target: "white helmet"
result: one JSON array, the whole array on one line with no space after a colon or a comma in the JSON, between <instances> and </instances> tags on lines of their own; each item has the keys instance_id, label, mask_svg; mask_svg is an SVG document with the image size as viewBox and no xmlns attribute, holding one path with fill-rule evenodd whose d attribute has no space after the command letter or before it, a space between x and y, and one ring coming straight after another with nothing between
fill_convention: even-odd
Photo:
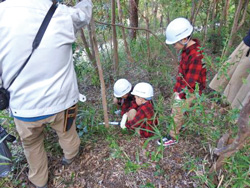
<instances>
[{"instance_id":1,"label":"white helmet","mask_svg":"<svg viewBox=\"0 0 250 188\"><path fill-rule=\"evenodd\" d=\"M149 98L153 97L154 93L153 95L153 87L148 83L142 82L137 84L136 84L132 92L130 93L133 95L135 95L146 99Z\"/></svg>"},{"instance_id":2,"label":"white helmet","mask_svg":"<svg viewBox=\"0 0 250 188\"><path fill-rule=\"evenodd\" d=\"M166 29L166 44L173 44L191 35L193 31L193 27L189 21L185 18L179 17L181 18L177 18L170 22Z\"/></svg>"},{"instance_id":3,"label":"white helmet","mask_svg":"<svg viewBox=\"0 0 250 188\"><path fill-rule=\"evenodd\" d=\"M125 95L131 91L132 87L131 83L128 80L124 79L120 79L116 81L114 85L114 96L119 98Z\"/></svg>"}]
</instances>

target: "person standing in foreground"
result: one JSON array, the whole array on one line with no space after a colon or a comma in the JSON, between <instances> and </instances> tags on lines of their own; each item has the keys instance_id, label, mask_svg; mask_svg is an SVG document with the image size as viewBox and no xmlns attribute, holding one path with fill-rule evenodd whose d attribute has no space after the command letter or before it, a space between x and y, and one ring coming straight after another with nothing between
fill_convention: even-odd
<instances>
[{"instance_id":1,"label":"person standing in foreground","mask_svg":"<svg viewBox=\"0 0 250 188\"><path fill-rule=\"evenodd\" d=\"M194 92L197 83L199 87L199 93L200 95L205 88L206 84L206 70L205 66L202 61L203 57L199 42L197 39L192 39L191 36L193 31L193 27L187 19L179 17L170 22L166 29L166 44L173 45L175 49L181 51L180 62L176 79L176 83L174 87L174 96L175 100L174 104L172 108L172 117L173 115L175 125L170 132L168 137L163 139L162 141L158 141L158 145L163 143L164 146L169 146L178 142L176 140L181 128L183 124L183 119L184 115L181 109L183 105L190 106L192 102L195 98L195 96L191 94L190 98L186 98L186 93L185 95L184 89L188 89L190 93Z\"/></svg>"},{"instance_id":2,"label":"person standing in foreground","mask_svg":"<svg viewBox=\"0 0 250 188\"><path fill-rule=\"evenodd\" d=\"M48 177L48 165L47 156L43 145L44 138L43 130L48 123L55 130L59 138L59 144L63 150L64 156L62 162L64 164L70 164L79 152L80 140L76 131L75 122L76 110L76 106L79 96L76 74L74 68L72 54L72 44L75 40L76 36L76 31L89 23L92 15L92 4L91 0L83 0L74 7L69 7L59 4L47 28L39 46L32 55L27 64L8 90L10 93L10 101L9 108L14 118L17 130L20 136L24 150L29 166L29 180L37 187L47 187ZM31 52L32 48L32 43L44 18L52 4L52 0L8 0L0 4L0 77L4 88L8 88L12 79L23 64Z\"/></svg>"}]
</instances>

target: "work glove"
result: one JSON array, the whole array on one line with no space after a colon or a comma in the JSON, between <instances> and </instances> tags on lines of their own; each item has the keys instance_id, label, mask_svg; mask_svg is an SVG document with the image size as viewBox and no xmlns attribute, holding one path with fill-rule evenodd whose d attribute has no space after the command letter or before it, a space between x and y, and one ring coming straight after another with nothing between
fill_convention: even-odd
<instances>
[{"instance_id":1,"label":"work glove","mask_svg":"<svg viewBox=\"0 0 250 188\"><path fill-rule=\"evenodd\" d=\"M177 100L181 100L180 96L179 98L179 93L175 92L174 95L174 99Z\"/></svg>"},{"instance_id":2,"label":"work glove","mask_svg":"<svg viewBox=\"0 0 250 188\"><path fill-rule=\"evenodd\" d=\"M127 114L124 114L122 117L122 119L120 123L120 127L123 129L127 128L126 127L125 125L128 117L127 118Z\"/></svg>"}]
</instances>

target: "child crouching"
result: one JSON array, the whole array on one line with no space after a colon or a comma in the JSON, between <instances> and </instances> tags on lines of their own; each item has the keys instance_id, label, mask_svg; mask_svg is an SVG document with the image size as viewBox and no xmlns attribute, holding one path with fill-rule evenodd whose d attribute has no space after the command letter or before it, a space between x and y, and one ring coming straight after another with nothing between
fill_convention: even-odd
<instances>
[{"instance_id":1,"label":"child crouching","mask_svg":"<svg viewBox=\"0 0 250 188\"><path fill-rule=\"evenodd\" d=\"M127 112L123 117L121 123L121 128L127 128L130 130L135 130L136 128L140 128L139 133L142 137L146 138L150 137L154 135L154 127L157 123L157 119L155 119L155 117L154 108L151 99L152 101L153 93L153 89L151 85L147 83L143 82L136 84L131 94L135 96L135 100L137 105L140 106L136 109L138 110L132 109L129 114Z\"/></svg>"}]
</instances>

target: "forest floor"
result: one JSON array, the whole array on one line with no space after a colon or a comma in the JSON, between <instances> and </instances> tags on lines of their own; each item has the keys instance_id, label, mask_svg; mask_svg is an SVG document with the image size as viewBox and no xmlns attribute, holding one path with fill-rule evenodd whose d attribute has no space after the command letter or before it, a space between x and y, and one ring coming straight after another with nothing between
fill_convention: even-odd
<instances>
[{"instance_id":1,"label":"forest floor","mask_svg":"<svg viewBox=\"0 0 250 188\"><path fill-rule=\"evenodd\" d=\"M48 151L49 163L49 188L131 188L152 187L165 188L172 187L176 188L193 187L199 187L198 181L192 178L202 172L189 171L185 168L192 163L188 161L194 161L197 157L202 159L206 156L207 152L202 148L198 137L194 137L190 135L180 139L178 144L163 149L163 157L158 161L152 160L153 156L152 155L159 146L156 144L156 140L150 141L144 149L143 145L146 140L133 135L129 141L127 137L128 135L121 132L121 131L118 127L112 130L113 134L117 139L111 141L103 135L96 135L93 141L84 143L82 146L82 152L70 166L64 166L60 163L61 161L62 155L55 155ZM23 165L23 169L15 174L20 176L19 181L24 182L15 186L11 183L3 187L32 187L27 178L27 174L28 170L27 166ZM198 160L196 165L201 165ZM25 164L25 159L22 160Z\"/></svg>"},{"instance_id":2,"label":"forest floor","mask_svg":"<svg viewBox=\"0 0 250 188\"><path fill-rule=\"evenodd\" d=\"M82 152L70 166L64 166L61 164L62 152L58 144L57 137L55 133L51 129L47 130L46 136L47 140L45 143L48 155L49 167L49 178L48 187L51 188L182 188L201 187L199 181L196 177L204 173L201 171L196 171L196 166L203 168L202 160L209 155L209 151L200 143L201 137L194 132L190 132L187 128L182 134L178 143L172 146L164 148L157 145L157 140L151 140L145 145L146 139L142 139L137 135L132 135L125 131L123 131L117 126L105 133L98 132L89 136L81 141ZM11 148L17 152L13 153L17 163L12 174L12 182L8 181L1 187L33 187L27 178L28 170L28 166L21 147L21 141ZM88 99L86 103L96 105L97 102L100 107L100 88L85 88L85 93ZM146 75L139 72L133 71L133 77L141 75ZM161 88L155 88L155 94L160 93ZM165 101L167 104L170 96L165 96ZM167 88L163 88L163 92L170 92ZM112 91L112 84L106 91ZM148 80L147 78L141 77L140 80ZM167 108L167 115L171 112ZM134 70L133 66L130 70ZM48 141L51 144L46 144Z\"/></svg>"},{"instance_id":3,"label":"forest floor","mask_svg":"<svg viewBox=\"0 0 250 188\"><path fill-rule=\"evenodd\" d=\"M88 136L88 138L83 140L81 144L82 152L70 166L64 166L61 164L62 152L58 144L56 134L50 129L45 132L48 143L46 147L49 161L49 188L140 188L166 188L171 187L175 188L200 187L199 182L194 177L203 173L202 171L198 172L192 169L191 165L202 166L201 161L210 153L203 148L200 142L201 138L193 132L189 132L187 128L182 134L184 135L180 137L178 144L164 148L157 145L157 140L152 140L145 144L146 139L141 138L137 135L133 135L126 131L123 131L117 126L113 128L109 129L107 134L101 132ZM28 166L25 158L23 154L20 141L15 147L20 149L15 155L19 160L18 168L16 165L13 177L17 182L8 182L2 187L32 187L27 178L28 170ZM96 97L92 94L92 100Z\"/></svg>"}]
</instances>

